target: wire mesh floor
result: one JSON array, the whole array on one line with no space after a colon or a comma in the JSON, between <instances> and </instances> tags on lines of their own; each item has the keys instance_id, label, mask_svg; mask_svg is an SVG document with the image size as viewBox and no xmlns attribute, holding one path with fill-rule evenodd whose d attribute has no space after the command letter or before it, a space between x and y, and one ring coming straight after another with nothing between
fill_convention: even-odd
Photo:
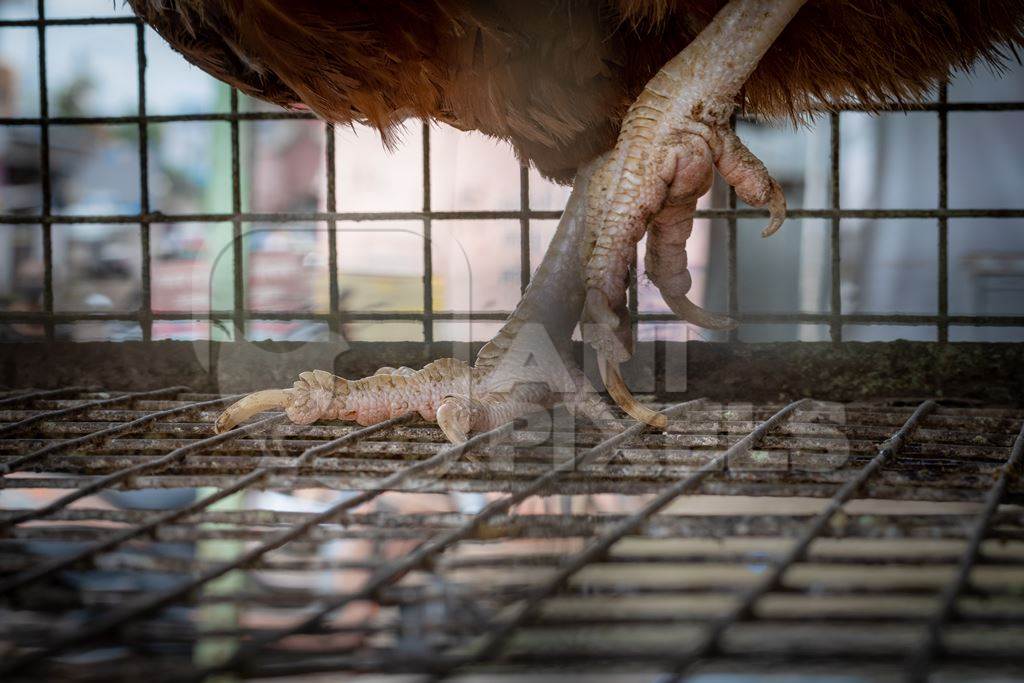
<instances>
[{"instance_id":1,"label":"wire mesh floor","mask_svg":"<svg viewBox=\"0 0 1024 683\"><path fill-rule=\"evenodd\" d=\"M211 421L231 397L194 394L182 387L126 394L74 387L62 390L9 392L0 398L0 675L6 680L41 676L86 680L146 677L195 680L223 671L254 678L319 672L422 673L433 679L476 673L516 675L544 670L600 672L672 680L710 671L854 674L884 679L989 673L1024 679L1024 506L1024 411L915 402L832 404L805 400L783 405L719 404L698 400L669 407L670 427L660 434L624 419L609 425L574 424L561 414L503 426L456 447L445 443L439 430L406 417L366 428L337 424L297 427L271 414L224 435L212 435Z\"/></svg>"}]
</instances>

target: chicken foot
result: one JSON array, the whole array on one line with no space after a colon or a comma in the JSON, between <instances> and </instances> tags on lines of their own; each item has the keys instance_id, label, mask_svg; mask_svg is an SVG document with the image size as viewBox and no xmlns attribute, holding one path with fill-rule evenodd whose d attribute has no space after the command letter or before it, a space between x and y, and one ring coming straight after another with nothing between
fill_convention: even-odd
<instances>
[{"instance_id":1,"label":"chicken foot","mask_svg":"<svg viewBox=\"0 0 1024 683\"><path fill-rule=\"evenodd\" d=\"M247 396L225 409L214 425L219 434L262 411L282 409L296 424L308 424L321 420L350 420L365 426L415 411L427 421L435 421L452 443L464 442L470 432L491 429L515 418L560 402L594 419L610 419L612 415L570 358L572 333L578 323L584 297L582 270L588 256L582 204L590 178L603 156L580 168L572 193L551 244L520 303L497 335L480 350L473 367L458 359L442 358L419 369L383 367L372 376L352 381L321 370L302 373L291 388L260 391ZM627 390L624 402L633 401Z\"/></svg>"},{"instance_id":2,"label":"chicken foot","mask_svg":"<svg viewBox=\"0 0 1024 683\"><path fill-rule=\"evenodd\" d=\"M586 215L591 256L585 266L586 296L582 320L584 339L596 349L603 378L619 404L636 418L660 426L665 418L649 411L634 412L617 366L633 355L632 331L625 306L627 274L636 257L635 244L648 233L645 261L648 274L671 309L682 319L708 329L725 329L736 325L730 318L704 310L686 297L690 284L685 248L698 198L710 189L715 168L745 202L756 207L768 206L771 221L761 234L766 237L778 230L785 218L786 202L780 186L728 126L740 90L763 55L806 0L731 0L696 38L652 78L627 113L615 147L593 177L587 197Z\"/></svg>"}]
</instances>

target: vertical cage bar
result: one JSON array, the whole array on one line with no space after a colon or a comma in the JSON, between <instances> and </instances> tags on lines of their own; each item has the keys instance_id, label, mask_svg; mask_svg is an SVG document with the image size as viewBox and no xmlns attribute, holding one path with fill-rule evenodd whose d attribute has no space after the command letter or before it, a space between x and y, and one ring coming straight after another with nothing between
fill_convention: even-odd
<instances>
[{"instance_id":1,"label":"vertical cage bar","mask_svg":"<svg viewBox=\"0 0 1024 683\"><path fill-rule=\"evenodd\" d=\"M938 341L943 344L948 342L948 218L941 214L938 218L938 313L939 317L938 330ZM947 81L939 86L938 137L938 207L942 212L948 208L948 121L947 98Z\"/></svg>"},{"instance_id":2,"label":"vertical cage bar","mask_svg":"<svg viewBox=\"0 0 1024 683\"><path fill-rule=\"evenodd\" d=\"M326 210L330 216L327 222L328 232L329 304L329 329L332 335L340 334L341 325L340 318L340 301L338 263L337 224L336 158L336 146L335 127L331 122L324 125L325 139Z\"/></svg>"},{"instance_id":3,"label":"vertical cage bar","mask_svg":"<svg viewBox=\"0 0 1024 683\"><path fill-rule=\"evenodd\" d=\"M727 282L727 308L729 316L735 320L739 309L738 280L738 223L736 215L737 203L737 196L734 188L730 184L728 188L727 205L728 212L727 225L727 238L726 242L727 254L726 274ZM738 328L733 328L727 332L727 341L734 342L738 340ZM735 112L731 117L729 123L731 130L736 131L736 117Z\"/></svg>"},{"instance_id":4,"label":"vertical cage bar","mask_svg":"<svg viewBox=\"0 0 1024 683\"><path fill-rule=\"evenodd\" d=\"M45 0L37 0L37 8L39 23L37 28L38 50L40 129L40 174L42 186L42 233L44 264L43 310L48 316L44 324L46 339L54 340L55 327L52 317L54 310L52 227L51 219L52 207L52 186L50 162L49 116L47 72L45 10Z\"/></svg>"},{"instance_id":5,"label":"vertical cage bar","mask_svg":"<svg viewBox=\"0 0 1024 683\"><path fill-rule=\"evenodd\" d=\"M432 256L431 184L430 153L430 130L428 121L424 121L422 125L422 143L423 211L425 215L423 221L423 331L424 343L429 344L433 343L433 294L432 281L433 277Z\"/></svg>"},{"instance_id":6,"label":"vertical cage bar","mask_svg":"<svg viewBox=\"0 0 1024 683\"><path fill-rule=\"evenodd\" d=\"M727 222L727 305L729 316L735 320L738 312L738 263L737 242L738 238L737 219L735 212L737 208L737 198L735 189L730 186L728 190L727 207L729 211ZM727 332L727 341L734 342L738 340L738 328L733 328Z\"/></svg>"},{"instance_id":7,"label":"vertical cage bar","mask_svg":"<svg viewBox=\"0 0 1024 683\"><path fill-rule=\"evenodd\" d=\"M529 164L525 161L520 161L520 260L521 282L521 293L524 293L529 283L531 274L530 259L530 225L529 214L530 210L529 195Z\"/></svg>"},{"instance_id":8,"label":"vertical cage bar","mask_svg":"<svg viewBox=\"0 0 1024 683\"><path fill-rule=\"evenodd\" d=\"M840 206L840 147L841 139L840 116L839 112L831 112L830 117L830 207L834 212L831 219L830 240L831 281L830 288L830 335L832 342L839 344L842 340L841 280L840 276L841 258L840 219L838 213Z\"/></svg>"},{"instance_id":9,"label":"vertical cage bar","mask_svg":"<svg viewBox=\"0 0 1024 683\"><path fill-rule=\"evenodd\" d=\"M152 327L151 248L150 199L148 169L148 132L146 108L146 74L145 25L141 22L136 25L136 35L138 107L139 122L138 126L139 148L140 182L139 190L140 196L141 290L139 317L143 341L150 341L152 337Z\"/></svg>"},{"instance_id":10,"label":"vertical cage bar","mask_svg":"<svg viewBox=\"0 0 1024 683\"><path fill-rule=\"evenodd\" d=\"M233 314L234 340L238 341L245 338L245 296L243 260L243 250L241 218L242 209L241 202L239 121L237 116L239 109L237 88L230 88L230 110L232 117L230 122L232 230L233 270Z\"/></svg>"}]
</instances>

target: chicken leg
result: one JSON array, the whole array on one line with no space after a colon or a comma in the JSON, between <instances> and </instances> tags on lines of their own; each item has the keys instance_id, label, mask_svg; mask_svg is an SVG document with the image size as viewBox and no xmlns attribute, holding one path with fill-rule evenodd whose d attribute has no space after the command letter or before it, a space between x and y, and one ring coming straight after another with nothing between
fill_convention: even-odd
<instances>
[{"instance_id":1,"label":"chicken leg","mask_svg":"<svg viewBox=\"0 0 1024 683\"><path fill-rule=\"evenodd\" d=\"M573 190L554 237L522 300L496 337L481 349L472 367L457 359L439 359L416 371L409 368L382 368L370 377L351 381L321 370L301 373L292 388L254 392L227 408L218 418L215 429L224 432L259 412L283 408L293 423L308 424L325 419L353 420L364 426L416 411L424 420L435 421L453 443L464 442L470 432L486 430L560 401L594 419L610 419L612 415L570 358L572 333L579 320L584 298L583 265L588 257L583 205L589 181L604 155L579 169ZM624 401L636 412L627 393Z\"/></svg>"},{"instance_id":2,"label":"chicken leg","mask_svg":"<svg viewBox=\"0 0 1024 683\"><path fill-rule=\"evenodd\" d=\"M635 263L635 245L647 232L648 240L645 260L648 274L673 312L684 320L705 328L722 329L735 325L731 319L705 311L685 297L690 285L685 248L698 198L710 189L715 167L743 200L754 207L768 206L771 221L761 234L766 237L774 233L785 219L786 203L780 186L769 175L764 165L745 147L728 125L740 90L764 54L806 0L731 0L696 38L652 78L627 113L615 147L594 175L588 192L586 211L591 255L584 271L587 291L582 321L584 339L595 348L605 384L619 389L616 399L633 417L658 425L664 419L647 411L633 412L636 402L622 404L619 397L627 393L617 366L632 355L632 332L625 305L627 272Z\"/></svg>"},{"instance_id":3,"label":"chicken leg","mask_svg":"<svg viewBox=\"0 0 1024 683\"><path fill-rule=\"evenodd\" d=\"M305 425L321 419L343 419L370 424L413 411L438 424L452 442L464 441L470 431L485 430L561 400L590 416L610 417L585 379L568 358L573 328L581 320L585 340L597 350L600 370L610 395L630 415L652 425L665 426L665 417L634 400L617 369L632 353L631 332L625 310L625 277L635 258L635 245L650 228L647 258L648 273L674 312L685 320L708 328L727 328L733 321L703 310L685 298L690 285L685 249L697 200L710 186L715 167L748 204L769 207L771 221L763 235L773 234L785 218L785 201L780 187L727 126L741 86L804 0L731 0L700 35L651 79L626 116L615 149L580 168L573 191L551 246L520 304L496 337L482 348L473 367L454 359L437 360L420 370L383 368L371 377L353 381L319 371L302 373L291 389L257 392L229 407L217 420L216 429L223 432L260 411L283 407L292 421Z\"/></svg>"}]
</instances>

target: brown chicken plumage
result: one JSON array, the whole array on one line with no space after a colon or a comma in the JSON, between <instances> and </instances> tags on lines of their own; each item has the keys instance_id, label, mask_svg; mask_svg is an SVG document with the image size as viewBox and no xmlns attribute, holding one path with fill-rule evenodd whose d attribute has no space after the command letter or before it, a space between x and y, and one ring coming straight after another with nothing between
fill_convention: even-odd
<instances>
[{"instance_id":1,"label":"brown chicken plumage","mask_svg":"<svg viewBox=\"0 0 1024 683\"><path fill-rule=\"evenodd\" d=\"M569 181L580 164L613 146L624 114L649 79L705 27L725 0L438 0L128 0L134 9L193 64L251 95L284 106L304 105L331 122L366 121L382 130L388 140L393 127L408 117L431 118L510 141L519 154L552 178ZM1024 3L1019 0L813 0L803 7L763 58L744 89L741 105L750 113L766 117L795 116L810 109L852 101L895 102L918 96L954 68L967 68L980 59L999 66L1024 40Z\"/></svg>"}]
</instances>

